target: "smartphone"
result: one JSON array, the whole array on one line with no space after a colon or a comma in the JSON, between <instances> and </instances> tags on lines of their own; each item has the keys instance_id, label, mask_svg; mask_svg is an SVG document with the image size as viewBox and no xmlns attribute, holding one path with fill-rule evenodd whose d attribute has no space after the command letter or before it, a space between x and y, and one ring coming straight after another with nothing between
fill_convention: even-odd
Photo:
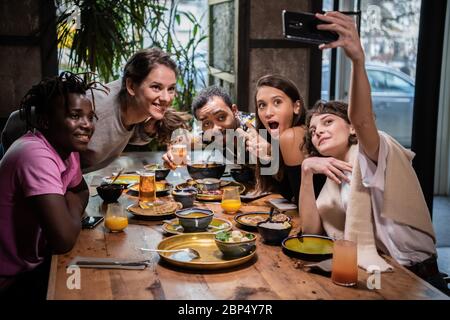
<instances>
[{"instance_id":1,"label":"smartphone","mask_svg":"<svg viewBox=\"0 0 450 320\"><path fill-rule=\"evenodd\" d=\"M280 212L290 211L293 210L297 210L297 205L283 198L279 198L275 199L272 199L268 200L269 205L270 204L276 209Z\"/></svg>"},{"instance_id":2,"label":"smartphone","mask_svg":"<svg viewBox=\"0 0 450 320\"><path fill-rule=\"evenodd\" d=\"M293 12L284 10L282 11L283 31L283 36L288 39L296 40L307 43L316 44L330 43L335 41L339 38L338 34L334 32L317 29L317 25L327 23L318 19L314 14L303 12Z\"/></svg>"},{"instance_id":3,"label":"smartphone","mask_svg":"<svg viewBox=\"0 0 450 320\"><path fill-rule=\"evenodd\" d=\"M104 217L96 216L87 216L82 219L82 228L85 229L92 229L96 227L100 222L104 220Z\"/></svg>"}]
</instances>

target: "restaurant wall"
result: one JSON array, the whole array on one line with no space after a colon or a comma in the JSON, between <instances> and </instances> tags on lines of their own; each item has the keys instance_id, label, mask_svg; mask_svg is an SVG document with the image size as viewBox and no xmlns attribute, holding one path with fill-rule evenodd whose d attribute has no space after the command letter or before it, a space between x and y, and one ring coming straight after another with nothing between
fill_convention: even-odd
<instances>
[{"instance_id":1,"label":"restaurant wall","mask_svg":"<svg viewBox=\"0 0 450 320\"><path fill-rule=\"evenodd\" d=\"M303 11L314 12L320 1L315 1L301 0L297 1L283 0L271 0L265 1L263 6L259 0L250 0L249 17L249 72L248 81L249 89L248 102L249 110L255 111L254 101L255 87L258 78L269 73L275 73L283 75L294 81L305 99L306 103L310 105L320 97L320 89L316 90L315 97L310 97L312 86L315 87L319 83L320 88L321 66L316 63L321 62L321 56L319 50L314 46L310 46L294 41L284 40L282 32L282 21L281 14L282 10L295 11ZM311 68L317 68L317 73L311 73Z\"/></svg>"},{"instance_id":2,"label":"restaurant wall","mask_svg":"<svg viewBox=\"0 0 450 320\"><path fill-rule=\"evenodd\" d=\"M55 13L52 1L5 0L0 2L0 128L3 128L4 123L11 112L17 108L23 96L31 86L40 80L43 76L57 73L56 48L56 30L49 31L48 24L44 23Z\"/></svg>"}]
</instances>

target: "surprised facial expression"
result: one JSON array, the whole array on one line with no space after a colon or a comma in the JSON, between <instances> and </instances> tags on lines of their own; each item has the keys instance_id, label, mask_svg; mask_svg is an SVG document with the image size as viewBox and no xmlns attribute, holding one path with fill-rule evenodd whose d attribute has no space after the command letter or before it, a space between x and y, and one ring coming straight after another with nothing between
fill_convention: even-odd
<instances>
[{"instance_id":1,"label":"surprised facial expression","mask_svg":"<svg viewBox=\"0 0 450 320\"><path fill-rule=\"evenodd\" d=\"M276 88L267 86L263 86L258 89L256 97L257 105L257 110L258 116L264 126L268 131L272 138L277 139L284 131L292 126L294 115L300 113L300 105L292 101L293 100L282 91Z\"/></svg>"}]
</instances>

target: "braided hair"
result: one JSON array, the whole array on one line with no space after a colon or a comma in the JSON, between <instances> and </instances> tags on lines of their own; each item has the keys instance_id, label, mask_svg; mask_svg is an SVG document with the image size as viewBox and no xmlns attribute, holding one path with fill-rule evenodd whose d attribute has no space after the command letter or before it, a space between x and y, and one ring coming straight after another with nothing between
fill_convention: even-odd
<instances>
[{"instance_id":1,"label":"braided hair","mask_svg":"<svg viewBox=\"0 0 450 320\"><path fill-rule=\"evenodd\" d=\"M51 114L53 107L58 105L56 98L63 97L63 105L67 110L69 101L68 94L77 94L84 95L90 90L92 97L93 110L95 111L95 104L93 90L108 91L106 87L95 81L91 82L87 82L85 78L80 76L86 73L79 74L75 74L71 72L65 71L58 76L44 79L30 89L23 98L20 103L20 118L26 121L27 130L34 128L40 129L42 124L43 117ZM102 87L96 87L97 83Z\"/></svg>"}]
</instances>

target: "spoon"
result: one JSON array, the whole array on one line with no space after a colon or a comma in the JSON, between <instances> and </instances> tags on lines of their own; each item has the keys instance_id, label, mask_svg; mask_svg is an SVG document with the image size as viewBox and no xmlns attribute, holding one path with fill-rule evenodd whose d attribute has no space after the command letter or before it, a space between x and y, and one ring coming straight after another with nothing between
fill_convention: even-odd
<instances>
[{"instance_id":1,"label":"spoon","mask_svg":"<svg viewBox=\"0 0 450 320\"><path fill-rule=\"evenodd\" d=\"M303 243L303 232L301 228L299 232L298 232L296 236L301 243Z\"/></svg>"},{"instance_id":2,"label":"spoon","mask_svg":"<svg viewBox=\"0 0 450 320\"><path fill-rule=\"evenodd\" d=\"M168 253L173 252L186 252L194 259L200 258L200 256L199 252L191 248L175 249L156 249L140 248L141 251L158 252L164 252Z\"/></svg>"},{"instance_id":3,"label":"spoon","mask_svg":"<svg viewBox=\"0 0 450 320\"><path fill-rule=\"evenodd\" d=\"M122 173L124 170L124 168L121 168L117 174L111 182L110 184L113 184Z\"/></svg>"},{"instance_id":4,"label":"spoon","mask_svg":"<svg viewBox=\"0 0 450 320\"><path fill-rule=\"evenodd\" d=\"M273 222L272 217L273 219L274 207L271 207L269 214L269 218L268 220L269 222Z\"/></svg>"},{"instance_id":5,"label":"spoon","mask_svg":"<svg viewBox=\"0 0 450 320\"><path fill-rule=\"evenodd\" d=\"M318 268L326 272L331 272L332 270L332 259L328 259L317 263L308 264L304 265L304 267L311 268Z\"/></svg>"},{"instance_id":6,"label":"spoon","mask_svg":"<svg viewBox=\"0 0 450 320\"><path fill-rule=\"evenodd\" d=\"M182 226L177 224L172 221L168 220L164 220L162 221L170 225L176 229L176 230L184 228ZM215 226L210 224L208 227L209 228L215 229L217 230L221 230L225 228L220 226Z\"/></svg>"}]
</instances>

